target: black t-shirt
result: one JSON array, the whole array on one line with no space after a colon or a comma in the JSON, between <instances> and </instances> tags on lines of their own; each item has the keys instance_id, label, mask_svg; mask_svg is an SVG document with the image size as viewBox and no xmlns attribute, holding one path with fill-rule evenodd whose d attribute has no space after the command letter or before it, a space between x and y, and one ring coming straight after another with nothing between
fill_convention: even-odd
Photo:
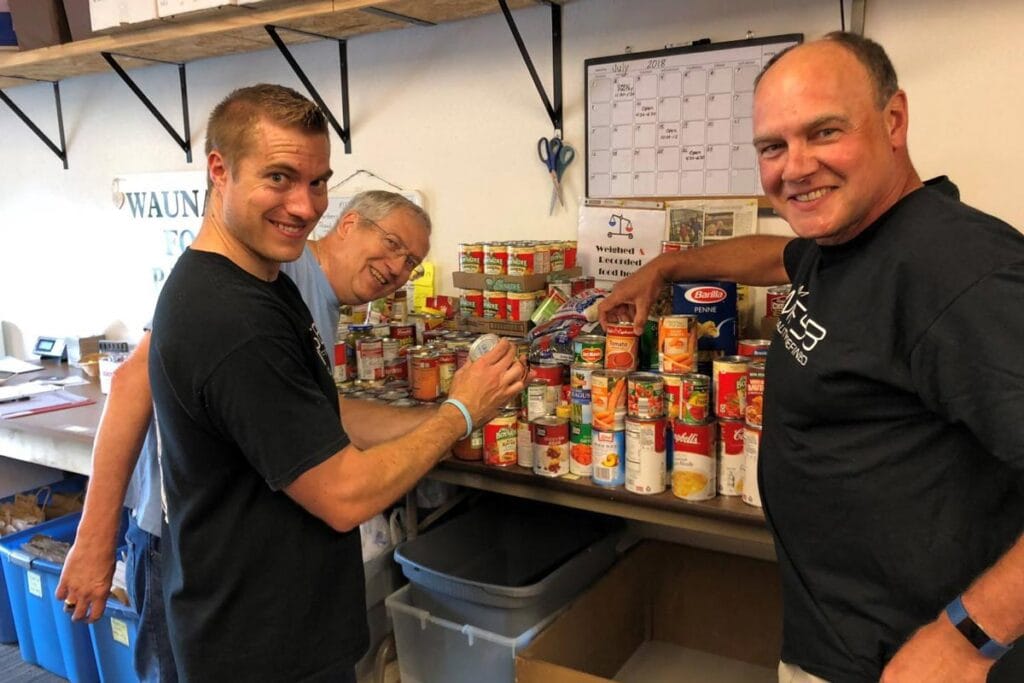
<instances>
[{"instance_id":1,"label":"black t-shirt","mask_svg":"<svg viewBox=\"0 0 1024 683\"><path fill-rule=\"evenodd\" d=\"M359 532L338 533L289 498L281 489L349 443L340 423L337 396L323 344L295 285L283 274L270 284L250 275L220 255L190 249L181 256L159 296L154 323L149 368L157 419L167 519L163 537L163 580L173 652L183 681L283 681L330 680L357 661L368 644Z\"/></svg>"},{"instance_id":2,"label":"black t-shirt","mask_svg":"<svg viewBox=\"0 0 1024 683\"><path fill-rule=\"evenodd\" d=\"M1024 236L1005 224L928 187L912 192L854 240L832 248L797 239L786 247L785 262L793 287L769 353L760 476L766 514L775 537L784 595L784 660L831 681L877 681L885 663L917 628L936 618L944 606L1001 556L1024 530L1024 419L1024 355L1020 351L1024 334Z\"/></svg>"}]
</instances>

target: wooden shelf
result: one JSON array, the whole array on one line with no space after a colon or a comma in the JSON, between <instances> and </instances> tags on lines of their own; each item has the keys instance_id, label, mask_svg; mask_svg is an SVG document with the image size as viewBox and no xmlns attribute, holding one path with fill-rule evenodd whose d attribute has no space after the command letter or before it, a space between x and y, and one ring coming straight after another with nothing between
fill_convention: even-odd
<instances>
[{"instance_id":1,"label":"wooden shelf","mask_svg":"<svg viewBox=\"0 0 1024 683\"><path fill-rule=\"evenodd\" d=\"M148 22L85 40L21 52L0 52L0 89L23 85L33 80L54 81L95 73L109 72L109 67L100 53L108 52L173 62L187 62L199 59L273 48L273 42L262 26L270 24L341 38L410 27L415 24L365 11L374 8L434 23L443 23L499 12L497 0L290 0L259 5L255 10L250 6L224 7L171 19ZM282 38L289 44L314 42L317 37L283 31ZM516 9L536 5L536 0L508 0L509 8ZM146 61L125 59L125 69L151 65Z\"/></svg>"}]
</instances>

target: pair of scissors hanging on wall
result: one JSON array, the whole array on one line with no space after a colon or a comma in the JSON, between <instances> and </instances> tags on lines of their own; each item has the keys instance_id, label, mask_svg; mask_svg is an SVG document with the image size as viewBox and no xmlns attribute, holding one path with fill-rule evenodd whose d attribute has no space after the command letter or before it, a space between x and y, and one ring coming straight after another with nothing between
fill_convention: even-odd
<instances>
[{"instance_id":1,"label":"pair of scissors hanging on wall","mask_svg":"<svg viewBox=\"0 0 1024 683\"><path fill-rule=\"evenodd\" d=\"M564 201L561 186L561 179L567 167L575 158L575 149L562 141L560 137L547 138L542 136L538 141L538 156L547 168L552 181L552 192L549 210L549 215L553 214L556 201L564 208Z\"/></svg>"}]
</instances>

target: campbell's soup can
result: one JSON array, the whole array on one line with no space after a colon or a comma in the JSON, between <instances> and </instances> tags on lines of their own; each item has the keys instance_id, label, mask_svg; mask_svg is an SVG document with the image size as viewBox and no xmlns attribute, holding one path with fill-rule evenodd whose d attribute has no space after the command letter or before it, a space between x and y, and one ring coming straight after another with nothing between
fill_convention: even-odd
<instances>
[{"instance_id":1,"label":"campbell's soup can","mask_svg":"<svg viewBox=\"0 0 1024 683\"><path fill-rule=\"evenodd\" d=\"M616 431L624 429L627 410L626 401L627 379L627 372L620 370L605 370L594 370L591 374L592 425L596 429L607 431Z\"/></svg>"},{"instance_id":2,"label":"campbell's soup can","mask_svg":"<svg viewBox=\"0 0 1024 683\"><path fill-rule=\"evenodd\" d=\"M658 322L658 367L661 372L682 373L694 372L696 364L698 329L698 322L696 317L691 315L668 315L661 316Z\"/></svg>"},{"instance_id":3,"label":"campbell's soup can","mask_svg":"<svg viewBox=\"0 0 1024 683\"><path fill-rule=\"evenodd\" d=\"M384 376L384 364L382 342L381 338L371 337L364 337L357 340L356 349L357 379L368 380L382 380Z\"/></svg>"},{"instance_id":4,"label":"campbell's soup can","mask_svg":"<svg viewBox=\"0 0 1024 683\"><path fill-rule=\"evenodd\" d=\"M605 367L609 369L632 371L638 367L639 338L634 332L632 324L609 324L606 330Z\"/></svg>"},{"instance_id":5,"label":"campbell's soup can","mask_svg":"<svg viewBox=\"0 0 1024 683\"><path fill-rule=\"evenodd\" d=\"M665 443L666 431L664 419L640 419L627 417L625 428L625 446L626 454L625 488L632 492L642 494L657 494L665 490L666 472L666 447Z\"/></svg>"},{"instance_id":6,"label":"campbell's soup can","mask_svg":"<svg viewBox=\"0 0 1024 683\"><path fill-rule=\"evenodd\" d=\"M625 485L625 430L612 431L592 430L591 434L592 480L595 484L607 487L615 487Z\"/></svg>"},{"instance_id":7,"label":"campbell's soup can","mask_svg":"<svg viewBox=\"0 0 1024 683\"><path fill-rule=\"evenodd\" d=\"M720 420L718 422L718 493L727 496L738 496L743 494L745 462L743 438L744 423L739 420Z\"/></svg>"},{"instance_id":8,"label":"campbell's soup can","mask_svg":"<svg viewBox=\"0 0 1024 683\"><path fill-rule=\"evenodd\" d=\"M533 469L534 463L532 428L529 420L521 416L517 420L517 462L518 466L529 469Z\"/></svg>"},{"instance_id":9,"label":"campbell's soup can","mask_svg":"<svg viewBox=\"0 0 1024 683\"><path fill-rule=\"evenodd\" d=\"M533 292L508 292L506 295L506 316L508 320L519 321L528 321L536 307L536 299Z\"/></svg>"},{"instance_id":10,"label":"campbell's soup can","mask_svg":"<svg viewBox=\"0 0 1024 683\"><path fill-rule=\"evenodd\" d=\"M744 356L753 359L758 358L762 359L767 356L771 341L767 339L743 339L738 342L737 351L737 355Z\"/></svg>"},{"instance_id":11,"label":"campbell's soup can","mask_svg":"<svg viewBox=\"0 0 1024 683\"><path fill-rule=\"evenodd\" d=\"M535 273L535 264L536 248L532 245L517 244L508 246L508 274L519 276L531 275Z\"/></svg>"},{"instance_id":12,"label":"campbell's soup can","mask_svg":"<svg viewBox=\"0 0 1024 683\"><path fill-rule=\"evenodd\" d=\"M604 364L606 340L604 336L598 335L579 335L573 339L573 343L574 363L579 364L598 367L603 367Z\"/></svg>"},{"instance_id":13,"label":"campbell's soup can","mask_svg":"<svg viewBox=\"0 0 1024 683\"><path fill-rule=\"evenodd\" d=\"M516 464L518 459L518 435L517 416L515 411L504 411L484 425L484 461L488 466L505 467Z\"/></svg>"},{"instance_id":14,"label":"campbell's soup can","mask_svg":"<svg viewBox=\"0 0 1024 683\"><path fill-rule=\"evenodd\" d=\"M581 476L590 477L592 473L592 429L590 424L583 424L570 421L570 458L569 467L570 473Z\"/></svg>"},{"instance_id":15,"label":"campbell's soup can","mask_svg":"<svg viewBox=\"0 0 1024 683\"><path fill-rule=\"evenodd\" d=\"M749 364L746 388L746 395L744 415L746 423L760 428L763 423L763 406L765 383L765 363L761 361L754 361Z\"/></svg>"},{"instance_id":16,"label":"campbell's soup can","mask_svg":"<svg viewBox=\"0 0 1024 683\"><path fill-rule=\"evenodd\" d=\"M681 381L681 401L679 405L679 414L678 419L689 424L700 424L706 422L710 418L711 396L711 377L698 373L689 373L682 376Z\"/></svg>"},{"instance_id":17,"label":"campbell's soup can","mask_svg":"<svg viewBox=\"0 0 1024 683\"><path fill-rule=\"evenodd\" d=\"M479 273L483 272L483 245L479 243L460 243L458 248L459 250L459 268L462 272L471 273Z\"/></svg>"},{"instance_id":18,"label":"campbell's soup can","mask_svg":"<svg viewBox=\"0 0 1024 683\"><path fill-rule=\"evenodd\" d=\"M437 354L428 349L412 354L410 358L410 377L411 393L414 398L421 401L433 401L441 395L440 372L440 366Z\"/></svg>"},{"instance_id":19,"label":"campbell's soup can","mask_svg":"<svg viewBox=\"0 0 1024 683\"><path fill-rule=\"evenodd\" d=\"M402 381L407 379L407 363L405 359L399 358L394 360L385 362L384 367L384 380L387 382L393 382Z\"/></svg>"},{"instance_id":20,"label":"campbell's soup can","mask_svg":"<svg viewBox=\"0 0 1024 683\"><path fill-rule=\"evenodd\" d=\"M677 421L672 423L673 455L673 462L671 474L671 489L673 494L681 499L695 501L712 499L716 494L717 467L716 462L716 423L688 424Z\"/></svg>"},{"instance_id":21,"label":"campbell's soup can","mask_svg":"<svg viewBox=\"0 0 1024 683\"><path fill-rule=\"evenodd\" d=\"M758 461L762 430L760 426L746 424L744 428L744 484L742 490L742 500L747 504L758 507L762 507L762 502L759 494L758 477Z\"/></svg>"},{"instance_id":22,"label":"campbell's soup can","mask_svg":"<svg viewBox=\"0 0 1024 683\"><path fill-rule=\"evenodd\" d=\"M398 340L400 349L398 354L404 357L408 349L415 344L416 331L415 324L409 323L402 323L392 322L389 326L389 333L390 337Z\"/></svg>"},{"instance_id":23,"label":"campbell's soup can","mask_svg":"<svg viewBox=\"0 0 1024 683\"><path fill-rule=\"evenodd\" d=\"M777 317L781 316L786 301L790 294L791 289L790 285L769 286L766 290L766 306L765 310L767 315Z\"/></svg>"},{"instance_id":24,"label":"campbell's soup can","mask_svg":"<svg viewBox=\"0 0 1024 683\"><path fill-rule=\"evenodd\" d=\"M464 290L460 298L460 312L463 317L483 317L484 313L484 294L482 290Z\"/></svg>"},{"instance_id":25,"label":"campbell's soup can","mask_svg":"<svg viewBox=\"0 0 1024 683\"><path fill-rule=\"evenodd\" d=\"M483 317L491 319L507 319L507 293L499 291L485 290L483 293Z\"/></svg>"},{"instance_id":26,"label":"campbell's soup can","mask_svg":"<svg viewBox=\"0 0 1024 683\"><path fill-rule=\"evenodd\" d=\"M483 244L483 273L491 275L503 275L508 273L508 246L503 243L491 242Z\"/></svg>"},{"instance_id":27,"label":"campbell's soup can","mask_svg":"<svg viewBox=\"0 0 1024 683\"><path fill-rule=\"evenodd\" d=\"M662 418L665 413L664 382L661 376L653 373L641 372L632 372L627 377L627 416L632 418L647 419Z\"/></svg>"},{"instance_id":28,"label":"campbell's soup can","mask_svg":"<svg viewBox=\"0 0 1024 683\"><path fill-rule=\"evenodd\" d=\"M747 376L750 359L744 356L726 356L714 360L712 377L715 415L722 419L736 419L740 420L744 419Z\"/></svg>"},{"instance_id":29,"label":"campbell's soup can","mask_svg":"<svg viewBox=\"0 0 1024 683\"><path fill-rule=\"evenodd\" d=\"M542 476L553 477L561 476L569 473L569 421L563 418L547 416L532 421L534 452L534 473Z\"/></svg>"}]
</instances>

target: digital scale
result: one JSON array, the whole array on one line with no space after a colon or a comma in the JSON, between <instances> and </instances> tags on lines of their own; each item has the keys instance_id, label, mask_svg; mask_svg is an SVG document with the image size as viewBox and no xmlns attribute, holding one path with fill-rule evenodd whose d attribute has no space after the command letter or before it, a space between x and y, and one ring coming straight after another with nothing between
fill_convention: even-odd
<instances>
[{"instance_id":1,"label":"digital scale","mask_svg":"<svg viewBox=\"0 0 1024 683\"><path fill-rule=\"evenodd\" d=\"M67 361L67 349L66 340L63 338L39 336L31 353L40 357L40 359L54 359L63 361Z\"/></svg>"},{"instance_id":2,"label":"digital scale","mask_svg":"<svg viewBox=\"0 0 1024 683\"><path fill-rule=\"evenodd\" d=\"M96 335L92 336L77 336L67 337L39 336L31 352L41 359L49 359L76 363L89 354L96 354L99 350L99 342L103 335Z\"/></svg>"}]
</instances>

